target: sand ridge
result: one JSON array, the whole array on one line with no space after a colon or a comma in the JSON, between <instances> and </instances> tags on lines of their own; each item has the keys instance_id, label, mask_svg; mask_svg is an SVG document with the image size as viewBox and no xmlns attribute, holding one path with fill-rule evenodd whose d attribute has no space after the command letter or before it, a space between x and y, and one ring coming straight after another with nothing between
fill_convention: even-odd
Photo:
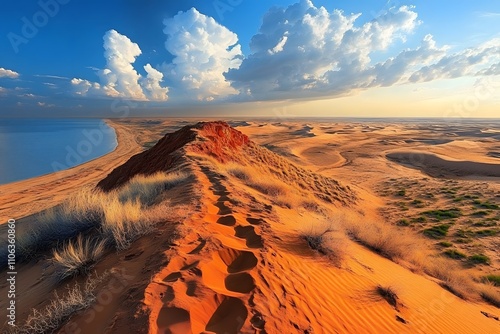
<instances>
[{"instance_id":1,"label":"sand ridge","mask_svg":"<svg viewBox=\"0 0 500 334\"><path fill-rule=\"evenodd\" d=\"M300 234L310 226L319 226L326 221L344 217L368 224L390 224L389 218L380 209L390 202L376 191L378 182L397 176L391 184L404 184L410 176L434 188L433 182L423 180L422 172L388 160L385 156L401 145L410 150L423 145L447 145L450 141L428 142L418 126L363 124L335 124L294 122L288 123L237 122L239 130L249 137L237 134L220 123L195 131L195 136L167 154L177 154L180 160L125 169L134 173L144 167L147 171L172 167L187 170L194 176L188 182L166 193L171 198L190 205L189 213L176 224L176 240L172 241L173 231L166 222L155 235L140 238L129 250L108 255L95 267L100 270L117 266L127 268L133 278L122 293L103 309L93 323L86 324L86 312L76 313L58 333L67 333L74 323L91 332L177 333L274 333L494 333L499 330L498 309L479 300L462 300L442 287L442 282L417 270L412 271L347 238L342 238L344 259L337 265L311 248ZM256 175L299 187L303 191L310 192L317 206L299 207L280 204L273 193L249 185L222 167L229 162L234 165L243 164ZM40 299L55 284L49 280L50 272L45 272L42 283L33 281L33 276L43 269L40 262L30 269L34 275L24 283L28 287L23 298L28 298L33 307L41 303ZM379 286L392 288L397 294L397 304L393 305L376 292ZM293 157L281 157L259 146L256 142L287 150ZM467 131L483 139L496 132ZM487 142L482 152L495 151L494 145ZM496 189L493 182L484 185L490 193ZM217 141L219 137L231 144L229 149ZM332 153L331 160L320 158L324 154ZM117 173L125 177L124 183L131 175ZM443 126L442 131L451 131L449 127Z\"/></svg>"}]
</instances>

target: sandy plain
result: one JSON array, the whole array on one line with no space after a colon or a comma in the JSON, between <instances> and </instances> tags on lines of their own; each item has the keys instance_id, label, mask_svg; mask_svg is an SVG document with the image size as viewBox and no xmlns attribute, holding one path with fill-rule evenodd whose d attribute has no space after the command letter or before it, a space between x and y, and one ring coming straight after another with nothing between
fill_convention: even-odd
<instances>
[{"instance_id":1,"label":"sandy plain","mask_svg":"<svg viewBox=\"0 0 500 334\"><path fill-rule=\"evenodd\" d=\"M500 125L496 123L477 123L464 121L425 123L413 122L293 120L234 120L227 123L248 137L254 146L239 144L226 151L234 130L202 129L198 131L202 139L180 153L182 163L174 167L185 170L191 176L162 195L177 213L157 227L154 233L140 238L124 251L109 251L93 268L97 276L110 270L110 278L98 284L97 290L103 292L92 305L69 315L57 329L58 333L386 333L494 333L500 330L499 307L492 305L500 293L499 287L485 281L485 276L500 276ZM37 221L36 213L60 203L84 185L94 186L133 155L150 148L163 136L195 121L166 119L112 121L118 134L119 146L114 152L73 169L0 187L0 210L2 219L17 218L21 231ZM35 310L46 306L53 291L63 296L68 286L85 282L85 274L61 282L53 278L55 269L48 253L19 266L18 320L21 324ZM314 246L304 236L326 231L325 246L330 252ZM7 294L7 284L1 283L0 294ZM218 137L229 136L229 141L220 143ZM488 288L489 303L482 290Z\"/></svg>"}]
</instances>

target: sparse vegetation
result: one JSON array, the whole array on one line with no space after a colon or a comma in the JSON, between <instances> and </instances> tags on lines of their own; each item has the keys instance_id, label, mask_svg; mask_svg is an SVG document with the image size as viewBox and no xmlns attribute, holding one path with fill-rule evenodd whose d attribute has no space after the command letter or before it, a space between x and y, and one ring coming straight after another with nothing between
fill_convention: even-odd
<instances>
[{"instance_id":1,"label":"sparse vegetation","mask_svg":"<svg viewBox=\"0 0 500 334\"><path fill-rule=\"evenodd\" d=\"M398 226L409 226L410 224L410 222L406 219L400 219L397 223Z\"/></svg>"},{"instance_id":2,"label":"sparse vegetation","mask_svg":"<svg viewBox=\"0 0 500 334\"><path fill-rule=\"evenodd\" d=\"M478 237L485 237L497 235L499 232L499 230L497 229L486 229L482 230L479 230L474 232L474 234Z\"/></svg>"},{"instance_id":3,"label":"sparse vegetation","mask_svg":"<svg viewBox=\"0 0 500 334\"><path fill-rule=\"evenodd\" d=\"M138 175L128 182L127 185L118 190L118 197L123 204L129 201L139 201L144 206L150 206L162 200L160 195L165 191L183 182L188 176L184 173L177 172L165 173L160 172L155 174L146 176L142 175Z\"/></svg>"},{"instance_id":4,"label":"sparse vegetation","mask_svg":"<svg viewBox=\"0 0 500 334\"><path fill-rule=\"evenodd\" d=\"M484 279L488 282L489 282L495 286L500 286L500 275L496 275L493 274L489 275L484 276Z\"/></svg>"},{"instance_id":5,"label":"sparse vegetation","mask_svg":"<svg viewBox=\"0 0 500 334\"><path fill-rule=\"evenodd\" d=\"M56 266L56 274L62 279L71 276L89 272L92 266L104 253L106 241L103 239L99 240L92 237L84 237L79 234L76 240L67 242L61 249L53 251L53 256L52 260Z\"/></svg>"},{"instance_id":6,"label":"sparse vegetation","mask_svg":"<svg viewBox=\"0 0 500 334\"><path fill-rule=\"evenodd\" d=\"M491 262L490 258L487 256L483 254L476 254L468 257L468 261L473 264L484 264L489 265Z\"/></svg>"},{"instance_id":7,"label":"sparse vegetation","mask_svg":"<svg viewBox=\"0 0 500 334\"><path fill-rule=\"evenodd\" d=\"M398 196L402 197L406 196L406 190L402 189L400 190L395 194Z\"/></svg>"},{"instance_id":8,"label":"sparse vegetation","mask_svg":"<svg viewBox=\"0 0 500 334\"><path fill-rule=\"evenodd\" d=\"M467 255L455 249L448 249L444 251L443 254L450 258L455 259L462 259L467 257Z\"/></svg>"},{"instance_id":9,"label":"sparse vegetation","mask_svg":"<svg viewBox=\"0 0 500 334\"><path fill-rule=\"evenodd\" d=\"M439 221L446 219L448 219L457 218L461 216L461 210L457 208L450 208L452 209L440 210L431 210L423 212L423 214L433 218Z\"/></svg>"},{"instance_id":10,"label":"sparse vegetation","mask_svg":"<svg viewBox=\"0 0 500 334\"><path fill-rule=\"evenodd\" d=\"M500 293L497 288L497 287L490 283L486 284L481 287L480 294L483 300L492 305L498 308L500 308Z\"/></svg>"},{"instance_id":11,"label":"sparse vegetation","mask_svg":"<svg viewBox=\"0 0 500 334\"><path fill-rule=\"evenodd\" d=\"M414 247L416 242L415 238L409 234L403 233L397 228L389 226L385 226L381 223L376 223L374 222L367 224L357 221L347 221L345 225L346 232L352 239L385 257L392 260L400 259L404 259Z\"/></svg>"},{"instance_id":12,"label":"sparse vegetation","mask_svg":"<svg viewBox=\"0 0 500 334\"><path fill-rule=\"evenodd\" d=\"M489 215L489 212L482 210L478 210L480 211L475 211L470 214L472 216L478 216L483 217Z\"/></svg>"},{"instance_id":13,"label":"sparse vegetation","mask_svg":"<svg viewBox=\"0 0 500 334\"><path fill-rule=\"evenodd\" d=\"M424 216L419 216L421 217L411 218L411 222L419 223L423 223L427 222L427 218Z\"/></svg>"},{"instance_id":14,"label":"sparse vegetation","mask_svg":"<svg viewBox=\"0 0 500 334\"><path fill-rule=\"evenodd\" d=\"M496 204L488 202L489 201L483 202L482 202L479 200L474 200L473 203L478 206L482 208L493 210L499 210L500 208L500 206Z\"/></svg>"},{"instance_id":15,"label":"sparse vegetation","mask_svg":"<svg viewBox=\"0 0 500 334\"><path fill-rule=\"evenodd\" d=\"M439 239L444 237L447 235L448 231L451 226L450 224L440 224L442 225L437 225L430 228L424 230L423 233L427 237L435 239Z\"/></svg>"},{"instance_id":16,"label":"sparse vegetation","mask_svg":"<svg viewBox=\"0 0 500 334\"><path fill-rule=\"evenodd\" d=\"M16 334L41 334L52 333L56 330L73 314L90 306L96 299L96 289L98 285L107 275L107 273L100 276L92 276L87 279L83 287L77 283L72 288L68 288L67 293L61 297L55 292L53 299L43 309L39 310L33 309L32 314L30 314L24 324L20 325L14 329L11 333Z\"/></svg>"},{"instance_id":17,"label":"sparse vegetation","mask_svg":"<svg viewBox=\"0 0 500 334\"><path fill-rule=\"evenodd\" d=\"M444 241L442 241L438 243L439 246L446 247L450 247L454 245L450 242Z\"/></svg>"},{"instance_id":18,"label":"sparse vegetation","mask_svg":"<svg viewBox=\"0 0 500 334\"><path fill-rule=\"evenodd\" d=\"M311 249L328 258L335 266L340 267L342 262L344 253L341 240L334 240L331 235L334 231L333 227L329 226L317 231L311 228L306 232L302 232L300 235L301 239L303 239Z\"/></svg>"},{"instance_id":19,"label":"sparse vegetation","mask_svg":"<svg viewBox=\"0 0 500 334\"><path fill-rule=\"evenodd\" d=\"M414 207L421 208L423 208L425 205L423 201L419 199L414 199L411 203Z\"/></svg>"},{"instance_id":20,"label":"sparse vegetation","mask_svg":"<svg viewBox=\"0 0 500 334\"><path fill-rule=\"evenodd\" d=\"M152 231L155 223L160 219L156 205L159 201L163 201L161 197L161 192L178 184L187 178L187 174L175 173L161 173L149 176L137 176L124 186L114 191L107 193L85 187L62 204L54 208L44 211L36 216L37 223L19 235L17 242L18 251L16 255L19 261L26 261L38 257L45 252L55 248L61 241L70 240L81 234L95 234L101 239L107 239L119 249L127 248L133 240ZM64 255L65 251L57 251L60 256L67 257L71 248L67 248L68 254ZM78 253L77 244L73 246L72 252ZM169 215L168 210L161 210L161 214ZM167 205L164 201L161 205Z\"/></svg>"},{"instance_id":21,"label":"sparse vegetation","mask_svg":"<svg viewBox=\"0 0 500 334\"><path fill-rule=\"evenodd\" d=\"M376 292L383 298L392 306L397 310L398 310L398 303L399 305L398 299L399 299L395 291L392 287L384 287L380 285L379 284L376 288Z\"/></svg>"}]
</instances>

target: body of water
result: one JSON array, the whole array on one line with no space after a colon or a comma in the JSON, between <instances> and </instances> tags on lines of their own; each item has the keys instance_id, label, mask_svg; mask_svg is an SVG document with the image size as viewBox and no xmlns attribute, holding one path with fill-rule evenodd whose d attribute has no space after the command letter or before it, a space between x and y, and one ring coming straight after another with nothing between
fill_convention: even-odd
<instances>
[{"instance_id":1,"label":"body of water","mask_svg":"<svg viewBox=\"0 0 500 334\"><path fill-rule=\"evenodd\" d=\"M0 184L4 184L34 177L70 168L99 157L116 149L117 143L115 131L102 120L96 119L1 119L0 124Z\"/></svg>"}]
</instances>

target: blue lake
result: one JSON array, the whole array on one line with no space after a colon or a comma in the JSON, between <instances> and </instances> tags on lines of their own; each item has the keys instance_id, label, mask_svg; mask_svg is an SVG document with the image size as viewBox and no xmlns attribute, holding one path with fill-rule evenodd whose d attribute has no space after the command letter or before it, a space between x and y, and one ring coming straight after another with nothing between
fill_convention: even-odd
<instances>
[{"instance_id":1,"label":"blue lake","mask_svg":"<svg viewBox=\"0 0 500 334\"><path fill-rule=\"evenodd\" d=\"M4 184L34 177L70 168L99 157L112 151L117 147L116 132L102 120L98 119L0 119L0 184Z\"/></svg>"}]
</instances>

